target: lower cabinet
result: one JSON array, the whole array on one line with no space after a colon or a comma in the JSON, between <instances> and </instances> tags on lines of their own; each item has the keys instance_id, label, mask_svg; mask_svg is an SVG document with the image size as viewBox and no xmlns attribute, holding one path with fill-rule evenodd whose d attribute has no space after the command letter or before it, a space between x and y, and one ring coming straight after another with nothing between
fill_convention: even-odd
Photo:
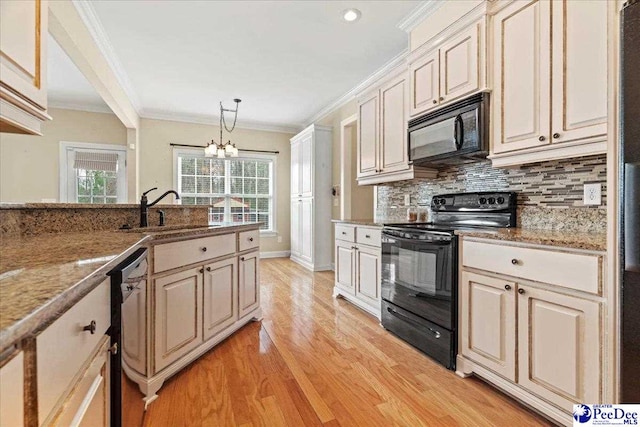
<instances>
[{"instance_id":1,"label":"lower cabinet","mask_svg":"<svg viewBox=\"0 0 640 427\"><path fill-rule=\"evenodd\" d=\"M355 250L353 243L348 242L336 239L335 246L335 286L345 291L350 294L355 294Z\"/></svg>"},{"instance_id":2,"label":"lower cabinet","mask_svg":"<svg viewBox=\"0 0 640 427\"><path fill-rule=\"evenodd\" d=\"M238 302L237 298L238 272L238 265L236 257L229 259L213 263L205 266L204 279L204 287L203 291L204 297L203 306L204 326L204 339L207 340L234 323L238 316Z\"/></svg>"},{"instance_id":3,"label":"lower cabinet","mask_svg":"<svg viewBox=\"0 0 640 427\"><path fill-rule=\"evenodd\" d=\"M373 307L377 308L379 313L380 302L381 256L381 252L380 248L370 247L360 245L355 248L355 283L356 297L366 302Z\"/></svg>"},{"instance_id":4,"label":"lower cabinet","mask_svg":"<svg viewBox=\"0 0 640 427\"><path fill-rule=\"evenodd\" d=\"M239 317L243 317L255 310L260 305L259 280L259 270L258 266L259 260L259 252L255 251L239 257Z\"/></svg>"}]
</instances>

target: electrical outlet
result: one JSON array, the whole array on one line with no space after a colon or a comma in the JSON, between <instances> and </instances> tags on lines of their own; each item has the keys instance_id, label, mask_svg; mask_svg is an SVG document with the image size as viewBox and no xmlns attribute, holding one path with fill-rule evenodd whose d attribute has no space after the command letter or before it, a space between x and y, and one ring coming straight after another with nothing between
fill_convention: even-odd
<instances>
[{"instance_id":1,"label":"electrical outlet","mask_svg":"<svg viewBox=\"0 0 640 427\"><path fill-rule=\"evenodd\" d=\"M409 206L411 203L411 196L409 195L405 195L404 198L404 204L405 206Z\"/></svg>"},{"instance_id":2,"label":"electrical outlet","mask_svg":"<svg viewBox=\"0 0 640 427\"><path fill-rule=\"evenodd\" d=\"M583 201L584 205L597 205L595 206L601 205L602 194L601 193L601 183L591 183L589 184L584 184L583 190L584 192L583 197Z\"/></svg>"},{"instance_id":3,"label":"electrical outlet","mask_svg":"<svg viewBox=\"0 0 640 427\"><path fill-rule=\"evenodd\" d=\"M278 236L277 238L277 242L280 243L282 243L283 239L282 236Z\"/></svg>"}]
</instances>

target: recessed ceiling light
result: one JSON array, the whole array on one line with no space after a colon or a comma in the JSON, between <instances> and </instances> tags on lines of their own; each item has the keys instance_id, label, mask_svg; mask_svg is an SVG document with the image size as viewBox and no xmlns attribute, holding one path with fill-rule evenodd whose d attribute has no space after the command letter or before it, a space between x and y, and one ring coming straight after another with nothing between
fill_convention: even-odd
<instances>
[{"instance_id":1,"label":"recessed ceiling light","mask_svg":"<svg viewBox=\"0 0 640 427\"><path fill-rule=\"evenodd\" d=\"M342 12L342 16L345 21L348 22L354 22L360 19L361 15L361 11L357 9L353 8L349 9L347 9Z\"/></svg>"}]
</instances>

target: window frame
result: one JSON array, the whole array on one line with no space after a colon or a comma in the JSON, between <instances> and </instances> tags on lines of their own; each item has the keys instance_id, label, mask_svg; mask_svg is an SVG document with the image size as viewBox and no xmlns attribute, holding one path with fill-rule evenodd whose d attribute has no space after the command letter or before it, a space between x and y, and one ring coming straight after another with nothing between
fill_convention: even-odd
<instances>
[{"instance_id":1,"label":"window frame","mask_svg":"<svg viewBox=\"0 0 640 427\"><path fill-rule=\"evenodd\" d=\"M117 190L117 197L116 204L127 203L128 197L127 166L127 150L126 146L111 144L60 141L59 148L59 200L63 203L77 203L77 185L75 181L75 170L72 162L70 158L70 153L77 151L101 151L114 152L118 155Z\"/></svg>"},{"instance_id":2,"label":"window frame","mask_svg":"<svg viewBox=\"0 0 640 427\"><path fill-rule=\"evenodd\" d=\"M259 230L261 236L266 237L276 236L278 234L277 229L277 187L276 183L277 177L277 155L266 153L250 153L245 151L239 150L238 157L230 158L226 158L226 160L242 160L271 161L270 197L271 199L271 211L270 215L271 219L271 228L262 230ZM181 185L178 168L178 158L182 155L206 158L204 154L204 149L186 148L173 148L173 178L174 186L180 194ZM228 177L226 175L228 167L225 164L225 192L226 190ZM234 195L225 193L223 197L233 197ZM252 195L243 194L244 197ZM182 203L182 199L180 199L179 203Z\"/></svg>"}]
</instances>

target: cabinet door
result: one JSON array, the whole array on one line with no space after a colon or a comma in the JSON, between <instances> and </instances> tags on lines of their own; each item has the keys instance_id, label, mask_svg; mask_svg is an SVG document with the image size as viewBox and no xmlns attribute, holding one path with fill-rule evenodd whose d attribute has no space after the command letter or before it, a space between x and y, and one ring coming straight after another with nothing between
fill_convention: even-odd
<instances>
[{"instance_id":1,"label":"cabinet door","mask_svg":"<svg viewBox=\"0 0 640 427\"><path fill-rule=\"evenodd\" d=\"M42 110L46 110L47 103L46 82L46 67L47 59L46 52L48 8L47 0L24 0L20 1L0 1L0 70L1 82L23 97L35 104Z\"/></svg>"},{"instance_id":2,"label":"cabinet door","mask_svg":"<svg viewBox=\"0 0 640 427\"><path fill-rule=\"evenodd\" d=\"M300 203L300 223L301 227L300 236L300 257L309 262L313 262L314 249L313 246L314 237L313 218L314 213L313 210L313 199L309 198L305 199L302 199Z\"/></svg>"},{"instance_id":3,"label":"cabinet door","mask_svg":"<svg viewBox=\"0 0 640 427\"><path fill-rule=\"evenodd\" d=\"M301 256L301 205L301 199L291 199L291 214L290 223L291 229L290 233L291 233L290 239L291 243L291 255L297 257Z\"/></svg>"},{"instance_id":4,"label":"cabinet door","mask_svg":"<svg viewBox=\"0 0 640 427\"><path fill-rule=\"evenodd\" d=\"M154 372L158 372L183 356L202 343L202 275L201 268L194 268L189 270L160 278L154 280L155 298L155 368Z\"/></svg>"},{"instance_id":5,"label":"cabinet door","mask_svg":"<svg viewBox=\"0 0 640 427\"><path fill-rule=\"evenodd\" d=\"M379 117L379 99L378 90L358 101L357 150L357 178L378 174L378 148L379 128L378 123Z\"/></svg>"},{"instance_id":6,"label":"cabinet door","mask_svg":"<svg viewBox=\"0 0 640 427\"><path fill-rule=\"evenodd\" d=\"M122 355L123 359L127 365L143 375L146 374L146 290L146 281L138 284L138 288L132 292L122 305Z\"/></svg>"},{"instance_id":7,"label":"cabinet door","mask_svg":"<svg viewBox=\"0 0 640 427\"><path fill-rule=\"evenodd\" d=\"M207 340L234 323L238 317L238 311L236 291L238 287L237 277L238 271L237 259L235 257L222 261L213 263L205 266L203 286L204 288L203 292L204 296L203 305L204 324L203 329L204 340Z\"/></svg>"},{"instance_id":8,"label":"cabinet door","mask_svg":"<svg viewBox=\"0 0 640 427\"><path fill-rule=\"evenodd\" d=\"M608 57L607 53L608 33L608 8L613 6L613 2L582 0L562 0L552 2L553 24L553 67L552 142L562 142L607 135L607 111L608 107L607 86Z\"/></svg>"},{"instance_id":9,"label":"cabinet door","mask_svg":"<svg viewBox=\"0 0 640 427\"><path fill-rule=\"evenodd\" d=\"M536 394L569 412L573 410L573 404L584 402L601 402L601 343L600 307L599 303L526 286L520 286L518 298L518 346L519 384Z\"/></svg>"},{"instance_id":10,"label":"cabinet door","mask_svg":"<svg viewBox=\"0 0 640 427\"><path fill-rule=\"evenodd\" d=\"M381 103L380 134L380 163L379 168L380 172L391 172L409 169L408 158L407 135L407 108L408 84L406 74L390 82L380 90Z\"/></svg>"},{"instance_id":11,"label":"cabinet door","mask_svg":"<svg viewBox=\"0 0 640 427\"><path fill-rule=\"evenodd\" d=\"M495 15L493 28L494 60L493 72L494 94L492 101L493 143L493 153L500 153L545 145L550 143L550 83L551 79L550 22L550 2L546 0L527 2L514 2Z\"/></svg>"},{"instance_id":12,"label":"cabinet door","mask_svg":"<svg viewBox=\"0 0 640 427\"><path fill-rule=\"evenodd\" d=\"M440 78L439 51L436 50L410 65L410 83L411 87L409 112L411 116L414 116L434 108L438 106L440 94Z\"/></svg>"},{"instance_id":13,"label":"cabinet door","mask_svg":"<svg viewBox=\"0 0 640 427\"><path fill-rule=\"evenodd\" d=\"M300 184L301 154L301 145L299 140L295 142L291 143L291 197L301 197L302 191Z\"/></svg>"},{"instance_id":14,"label":"cabinet door","mask_svg":"<svg viewBox=\"0 0 640 427\"><path fill-rule=\"evenodd\" d=\"M259 271L259 252L255 251L239 257L239 317L241 318L260 306Z\"/></svg>"},{"instance_id":15,"label":"cabinet door","mask_svg":"<svg viewBox=\"0 0 640 427\"><path fill-rule=\"evenodd\" d=\"M466 357L485 366L493 371L510 380L515 382L516 374L516 330L515 293L516 285L512 282L463 271L460 284L460 319L461 353Z\"/></svg>"},{"instance_id":16,"label":"cabinet door","mask_svg":"<svg viewBox=\"0 0 640 427\"><path fill-rule=\"evenodd\" d=\"M475 24L440 47L440 94L442 102L448 102L454 99L477 90L479 87L479 38L480 24Z\"/></svg>"},{"instance_id":17,"label":"cabinet door","mask_svg":"<svg viewBox=\"0 0 640 427\"><path fill-rule=\"evenodd\" d=\"M355 262L355 251L353 243L339 240L336 240L335 245L335 277L336 285L351 294L355 294L355 288L354 284L355 272L354 266Z\"/></svg>"},{"instance_id":18,"label":"cabinet door","mask_svg":"<svg viewBox=\"0 0 640 427\"><path fill-rule=\"evenodd\" d=\"M301 160L300 161L300 188L302 197L311 197L313 194L313 184L314 150L313 135L307 135L300 143Z\"/></svg>"},{"instance_id":19,"label":"cabinet door","mask_svg":"<svg viewBox=\"0 0 640 427\"><path fill-rule=\"evenodd\" d=\"M359 245L355 253L356 257L356 276L355 283L357 296L364 301L375 307L379 307L380 303L381 267L381 250L378 248L371 248Z\"/></svg>"},{"instance_id":20,"label":"cabinet door","mask_svg":"<svg viewBox=\"0 0 640 427\"><path fill-rule=\"evenodd\" d=\"M24 353L20 352L0 368L0 426L22 426L24 422Z\"/></svg>"}]
</instances>

